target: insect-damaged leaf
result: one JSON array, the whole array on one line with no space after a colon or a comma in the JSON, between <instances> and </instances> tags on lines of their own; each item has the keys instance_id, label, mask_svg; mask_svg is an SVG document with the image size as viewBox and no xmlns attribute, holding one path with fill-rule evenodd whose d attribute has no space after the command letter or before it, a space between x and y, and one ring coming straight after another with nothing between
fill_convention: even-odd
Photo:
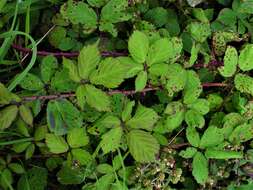
<instances>
[{"instance_id":1,"label":"insect-damaged leaf","mask_svg":"<svg viewBox=\"0 0 253 190\"><path fill-rule=\"evenodd\" d=\"M187 77L187 73L186 71L181 65L177 64L170 64L168 68L168 69L166 77L167 78L166 89L167 89L170 96L171 96L176 92L178 92L184 89L186 83Z\"/></svg>"},{"instance_id":2,"label":"insect-damaged leaf","mask_svg":"<svg viewBox=\"0 0 253 190\"><path fill-rule=\"evenodd\" d=\"M191 71L187 71L187 81L185 85L185 87L183 93L183 100L185 104L190 104L197 100L200 95L202 91L202 87L201 82L198 76L195 71L189 70Z\"/></svg>"},{"instance_id":3,"label":"insect-damaged leaf","mask_svg":"<svg viewBox=\"0 0 253 190\"><path fill-rule=\"evenodd\" d=\"M252 95L253 97L253 78L245 74L240 74L240 73L236 75L234 80L235 86L237 90L243 93L247 93Z\"/></svg>"},{"instance_id":4,"label":"insect-damaged leaf","mask_svg":"<svg viewBox=\"0 0 253 190\"><path fill-rule=\"evenodd\" d=\"M57 135L62 135L67 133L70 129L75 128L79 128L81 127L83 123L81 114L77 108L70 102L66 100L52 100L48 103L47 108L47 121L49 128L50 131Z\"/></svg>"}]
</instances>

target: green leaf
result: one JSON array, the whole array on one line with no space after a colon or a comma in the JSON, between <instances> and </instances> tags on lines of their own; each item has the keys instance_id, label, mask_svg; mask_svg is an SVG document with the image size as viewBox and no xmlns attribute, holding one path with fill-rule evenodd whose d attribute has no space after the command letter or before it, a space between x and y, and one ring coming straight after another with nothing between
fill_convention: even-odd
<instances>
[{"instance_id":1,"label":"green leaf","mask_svg":"<svg viewBox=\"0 0 253 190\"><path fill-rule=\"evenodd\" d=\"M203 116L196 111L194 110L188 110L185 114L185 122L186 122L188 126L200 128L203 128L205 124L205 120Z\"/></svg>"},{"instance_id":2,"label":"green leaf","mask_svg":"<svg viewBox=\"0 0 253 190\"><path fill-rule=\"evenodd\" d=\"M17 163L10 163L8 166L9 169L18 174L21 174L25 172L25 171L22 165Z\"/></svg>"},{"instance_id":3,"label":"green leaf","mask_svg":"<svg viewBox=\"0 0 253 190\"><path fill-rule=\"evenodd\" d=\"M125 106L123 112L122 110L121 118L122 116L122 121L124 121L124 122L130 119L131 118L131 114L134 106L135 105L135 101L129 101Z\"/></svg>"},{"instance_id":4,"label":"green leaf","mask_svg":"<svg viewBox=\"0 0 253 190\"><path fill-rule=\"evenodd\" d=\"M240 73L236 75L234 80L235 86L237 90L243 93L247 93L252 95L253 97L253 78L245 74L240 74Z\"/></svg>"},{"instance_id":5,"label":"green leaf","mask_svg":"<svg viewBox=\"0 0 253 190\"><path fill-rule=\"evenodd\" d=\"M77 148L79 149L73 149L71 150L71 154L73 158L73 161L77 161L82 165L88 165L92 160L92 156L88 151L81 149Z\"/></svg>"},{"instance_id":6,"label":"green leaf","mask_svg":"<svg viewBox=\"0 0 253 190\"><path fill-rule=\"evenodd\" d=\"M25 190L29 189L38 190L42 190L46 189L47 185L47 183L48 173L46 169L42 167L33 167L33 168L28 170L25 174L22 175L18 182L17 187L18 190Z\"/></svg>"},{"instance_id":7,"label":"green leaf","mask_svg":"<svg viewBox=\"0 0 253 190\"><path fill-rule=\"evenodd\" d=\"M19 108L19 113L24 122L31 126L33 125L33 115L30 109L25 106L26 105L21 105Z\"/></svg>"},{"instance_id":8,"label":"green leaf","mask_svg":"<svg viewBox=\"0 0 253 190\"><path fill-rule=\"evenodd\" d=\"M169 69L168 67L170 66L166 63L156 63L158 64L154 64L148 69L149 73L155 76L163 76L167 74L167 70Z\"/></svg>"},{"instance_id":9,"label":"green leaf","mask_svg":"<svg viewBox=\"0 0 253 190\"><path fill-rule=\"evenodd\" d=\"M206 115L209 111L209 102L205 99L202 98L198 99L192 103L193 104L188 105L188 107L194 110L202 115Z\"/></svg>"},{"instance_id":10,"label":"green leaf","mask_svg":"<svg viewBox=\"0 0 253 190\"><path fill-rule=\"evenodd\" d=\"M9 92L7 88L1 83L0 84L0 105L4 105L8 104L12 101L20 102L21 99L16 95L11 93L12 92Z\"/></svg>"},{"instance_id":11,"label":"green leaf","mask_svg":"<svg viewBox=\"0 0 253 190\"><path fill-rule=\"evenodd\" d=\"M171 96L175 93L180 91L184 89L186 82L187 78L187 74L186 71L181 65L177 64L170 64L168 68L167 75L165 77L167 78L166 89L168 90L169 96Z\"/></svg>"},{"instance_id":12,"label":"green leaf","mask_svg":"<svg viewBox=\"0 0 253 190\"><path fill-rule=\"evenodd\" d=\"M33 155L35 151L35 145L34 144L30 144L27 148L25 154L25 159L27 160L31 158L32 158Z\"/></svg>"},{"instance_id":13,"label":"green leaf","mask_svg":"<svg viewBox=\"0 0 253 190\"><path fill-rule=\"evenodd\" d=\"M6 168L2 170L1 173L0 178L0 182L1 186L5 189L9 189L9 185L10 187L13 182L13 177L11 171L7 168Z\"/></svg>"},{"instance_id":14,"label":"green leaf","mask_svg":"<svg viewBox=\"0 0 253 190\"><path fill-rule=\"evenodd\" d=\"M221 144L224 140L224 136L221 129L218 128L214 126L209 126L205 131L202 137L201 136L200 146L198 147L203 148L211 147Z\"/></svg>"},{"instance_id":15,"label":"green leaf","mask_svg":"<svg viewBox=\"0 0 253 190\"><path fill-rule=\"evenodd\" d=\"M253 56L253 44L247 44L242 50L240 53L239 58L239 68L243 71L249 71L253 69L253 62L252 64Z\"/></svg>"},{"instance_id":16,"label":"green leaf","mask_svg":"<svg viewBox=\"0 0 253 190\"><path fill-rule=\"evenodd\" d=\"M96 28L97 21L97 17L96 12L85 3L83 2L74 2L73 0L71 0L66 3L66 4L62 5L65 7L61 9L61 13L66 20L71 20L69 21L73 24L82 24L87 28Z\"/></svg>"},{"instance_id":17,"label":"green leaf","mask_svg":"<svg viewBox=\"0 0 253 190\"><path fill-rule=\"evenodd\" d=\"M11 125L16 118L18 111L18 110L17 106L13 105L6 107L0 111L0 130L3 130L11 126Z\"/></svg>"},{"instance_id":18,"label":"green leaf","mask_svg":"<svg viewBox=\"0 0 253 190\"><path fill-rule=\"evenodd\" d=\"M20 83L20 86L24 89L32 91L37 91L43 89L44 85L39 77L33 74L29 73L28 73Z\"/></svg>"},{"instance_id":19,"label":"green leaf","mask_svg":"<svg viewBox=\"0 0 253 190\"><path fill-rule=\"evenodd\" d=\"M58 64L57 60L54 56L50 55L45 57L42 59L42 62L40 66L41 72L41 77L43 81L43 82L48 83L51 79L51 78L54 74L55 73L57 68L58 68Z\"/></svg>"},{"instance_id":20,"label":"green leaf","mask_svg":"<svg viewBox=\"0 0 253 190\"><path fill-rule=\"evenodd\" d=\"M121 127L119 126L112 129L108 132L102 136L102 139L100 143L102 149L104 153L105 154L110 153L108 152L114 151L118 148L120 147L121 140L123 133L123 131Z\"/></svg>"},{"instance_id":21,"label":"green leaf","mask_svg":"<svg viewBox=\"0 0 253 190\"><path fill-rule=\"evenodd\" d=\"M194 177L198 183L204 185L208 178L208 162L207 160L203 154L199 152L197 152L193 158L192 168L193 167L192 173Z\"/></svg>"},{"instance_id":22,"label":"green leaf","mask_svg":"<svg viewBox=\"0 0 253 190\"><path fill-rule=\"evenodd\" d=\"M143 130L131 130L127 135L127 142L129 149L130 152L134 159L139 162L151 162L155 160L155 156L159 151L159 145L157 141L150 133L142 131Z\"/></svg>"},{"instance_id":23,"label":"green leaf","mask_svg":"<svg viewBox=\"0 0 253 190\"><path fill-rule=\"evenodd\" d=\"M186 129L186 137L188 141L191 145L195 147L199 147L200 141L199 133L197 131L194 127L188 126Z\"/></svg>"},{"instance_id":24,"label":"green leaf","mask_svg":"<svg viewBox=\"0 0 253 190\"><path fill-rule=\"evenodd\" d=\"M117 57L119 58L115 58L120 61L122 65L124 65L125 68L126 66L125 73L126 71L125 75L125 78L131 78L135 76L141 71L143 71L144 67L143 64L138 63L134 61L131 57Z\"/></svg>"},{"instance_id":25,"label":"green leaf","mask_svg":"<svg viewBox=\"0 0 253 190\"><path fill-rule=\"evenodd\" d=\"M191 71L187 71L187 81L185 85L185 87L183 93L183 100L185 104L190 104L196 101L200 95L202 91L202 87L201 82L196 72L189 70Z\"/></svg>"},{"instance_id":26,"label":"green leaf","mask_svg":"<svg viewBox=\"0 0 253 190\"><path fill-rule=\"evenodd\" d=\"M242 124L236 127L230 135L229 137L229 141L236 144L240 144L240 143L248 141L252 139L253 137L253 135L252 124L248 124L244 123L246 124Z\"/></svg>"},{"instance_id":27,"label":"green leaf","mask_svg":"<svg viewBox=\"0 0 253 190\"><path fill-rule=\"evenodd\" d=\"M41 141L41 140L45 139L46 133L47 135L48 130L46 125L42 125L44 126L40 126L36 127L34 134L34 140L37 141Z\"/></svg>"},{"instance_id":28,"label":"green leaf","mask_svg":"<svg viewBox=\"0 0 253 190\"><path fill-rule=\"evenodd\" d=\"M205 156L209 159L241 159L243 158L243 154L240 152L233 151L217 150L207 149L205 152Z\"/></svg>"},{"instance_id":29,"label":"green leaf","mask_svg":"<svg viewBox=\"0 0 253 190\"><path fill-rule=\"evenodd\" d=\"M63 165L63 166L59 172L57 174L57 179L60 183L65 185L80 184L85 180L84 171L80 170L80 169L75 167L71 167L67 165Z\"/></svg>"},{"instance_id":30,"label":"green leaf","mask_svg":"<svg viewBox=\"0 0 253 190\"><path fill-rule=\"evenodd\" d=\"M98 69L91 74L90 79L91 83L98 85L102 85L108 88L115 88L119 86L124 80L128 67L125 67L125 65L121 63L118 59L112 58L107 58L105 59L99 63L99 65Z\"/></svg>"},{"instance_id":31,"label":"green leaf","mask_svg":"<svg viewBox=\"0 0 253 190\"><path fill-rule=\"evenodd\" d=\"M66 92L66 93L70 91L74 91L75 90L77 86L76 82L72 81L69 76L68 69L64 67L64 68L56 72L54 76L52 77L51 82L51 86L52 90L53 90L57 92Z\"/></svg>"},{"instance_id":32,"label":"green leaf","mask_svg":"<svg viewBox=\"0 0 253 190\"><path fill-rule=\"evenodd\" d=\"M147 57L147 62L148 66L150 66L156 63L160 63L168 61L169 58L172 57L173 53L173 47L170 39L168 38L162 38L156 41L150 46Z\"/></svg>"},{"instance_id":33,"label":"green leaf","mask_svg":"<svg viewBox=\"0 0 253 190\"><path fill-rule=\"evenodd\" d=\"M144 15L144 19L149 21L153 23L158 27L161 27L165 25L168 21L168 16L169 16L167 11L168 10L162 7L158 7L148 10L148 12Z\"/></svg>"},{"instance_id":34,"label":"green leaf","mask_svg":"<svg viewBox=\"0 0 253 190\"><path fill-rule=\"evenodd\" d=\"M111 184L112 184L115 179L115 178L114 174L108 174L104 175L97 180L96 185L96 190L105 190L110 189Z\"/></svg>"},{"instance_id":35,"label":"green leaf","mask_svg":"<svg viewBox=\"0 0 253 190\"><path fill-rule=\"evenodd\" d=\"M144 63L146 59L149 49L149 40L145 33L138 31L134 31L132 35L130 37L128 43L128 47L130 54L135 61L139 63Z\"/></svg>"},{"instance_id":36,"label":"green leaf","mask_svg":"<svg viewBox=\"0 0 253 190\"><path fill-rule=\"evenodd\" d=\"M57 154L63 153L68 151L69 148L67 143L66 142L63 137L54 135L55 134L46 134L46 143L50 151L51 152Z\"/></svg>"},{"instance_id":37,"label":"green leaf","mask_svg":"<svg viewBox=\"0 0 253 190\"><path fill-rule=\"evenodd\" d=\"M114 169L111 165L107 164L99 164L96 169L98 172L102 174L113 173Z\"/></svg>"},{"instance_id":38,"label":"green leaf","mask_svg":"<svg viewBox=\"0 0 253 190\"><path fill-rule=\"evenodd\" d=\"M95 69L100 61L101 57L98 47L99 40L97 42L91 45L88 45L82 48L78 57L78 70L79 74L82 79L88 79L92 71L95 70Z\"/></svg>"},{"instance_id":39,"label":"green leaf","mask_svg":"<svg viewBox=\"0 0 253 190\"><path fill-rule=\"evenodd\" d=\"M223 122L224 124L223 125L222 132L224 135L227 140L228 138L231 134L234 128L239 125L243 124L245 121L245 119L238 113L230 113L228 114L224 117Z\"/></svg>"},{"instance_id":40,"label":"green leaf","mask_svg":"<svg viewBox=\"0 0 253 190\"><path fill-rule=\"evenodd\" d=\"M135 115L129 120L126 123L126 125L132 128L137 129L144 129L150 131L152 131L152 129L154 125L157 121L159 117L155 111L153 109L142 106L144 105L139 104L136 111Z\"/></svg>"},{"instance_id":41,"label":"green leaf","mask_svg":"<svg viewBox=\"0 0 253 190\"><path fill-rule=\"evenodd\" d=\"M12 150L16 152L16 153L20 153L26 150L26 148L32 143L30 142L21 142L23 143L14 144L12 148Z\"/></svg>"},{"instance_id":42,"label":"green leaf","mask_svg":"<svg viewBox=\"0 0 253 190\"><path fill-rule=\"evenodd\" d=\"M223 77L232 77L235 73L237 68L238 60L238 55L237 51L234 47L230 46L228 46L226 52L225 51L224 62L224 66L223 66L219 68L218 69L220 73Z\"/></svg>"},{"instance_id":43,"label":"green leaf","mask_svg":"<svg viewBox=\"0 0 253 190\"><path fill-rule=\"evenodd\" d=\"M190 62L185 65L188 67L189 67L193 66L196 61L197 61L199 52L200 52L200 48L201 48L200 44L193 43L191 50L191 55L189 61Z\"/></svg>"},{"instance_id":44,"label":"green leaf","mask_svg":"<svg viewBox=\"0 0 253 190\"><path fill-rule=\"evenodd\" d=\"M84 146L86 146L89 142L89 138L86 133L84 128L74 128L70 130L67 135L67 141L70 147L73 148L78 148Z\"/></svg>"},{"instance_id":45,"label":"green leaf","mask_svg":"<svg viewBox=\"0 0 253 190\"><path fill-rule=\"evenodd\" d=\"M50 131L57 135L61 135L65 134L71 129L75 128L79 128L81 127L83 123L81 114L79 110L70 102L66 100L62 99L62 100L50 100L47 106L47 121L49 128Z\"/></svg>"},{"instance_id":46,"label":"green leaf","mask_svg":"<svg viewBox=\"0 0 253 190\"><path fill-rule=\"evenodd\" d=\"M84 89L85 99L88 104L92 107L98 110L99 111L110 111L111 109L111 101L108 95L104 92L91 85L84 85Z\"/></svg>"},{"instance_id":47,"label":"green leaf","mask_svg":"<svg viewBox=\"0 0 253 190\"><path fill-rule=\"evenodd\" d=\"M165 122L166 130L169 132L171 132L177 128L181 125L184 119L185 113L184 107L182 103L178 101L174 101L176 102L170 102L167 106L164 112L164 113L168 115L166 118ZM164 126L163 127L164 129Z\"/></svg>"},{"instance_id":48,"label":"green leaf","mask_svg":"<svg viewBox=\"0 0 253 190\"><path fill-rule=\"evenodd\" d=\"M146 87L147 81L148 75L147 77L147 72L145 71L140 71L135 80L135 91L137 92L141 91Z\"/></svg>"},{"instance_id":49,"label":"green leaf","mask_svg":"<svg viewBox=\"0 0 253 190\"><path fill-rule=\"evenodd\" d=\"M84 85L80 85L80 87L79 85L75 93L76 94L77 102L78 106L82 109L80 110L84 110L86 103L85 95L86 91L85 91L86 89Z\"/></svg>"},{"instance_id":50,"label":"green leaf","mask_svg":"<svg viewBox=\"0 0 253 190\"><path fill-rule=\"evenodd\" d=\"M184 158L188 159L189 158L193 158L196 153L197 153L197 149L193 147L189 147L187 148L185 149L187 150L180 151L179 155Z\"/></svg>"},{"instance_id":51,"label":"green leaf","mask_svg":"<svg viewBox=\"0 0 253 190\"><path fill-rule=\"evenodd\" d=\"M209 23L202 23L196 22L192 22L188 27L190 33L193 38L194 39L198 42L202 42L201 43L205 41L211 34L211 29Z\"/></svg>"},{"instance_id":52,"label":"green leaf","mask_svg":"<svg viewBox=\"0 0 253 190\"><path fill-rule=\"evenodd\" d=\"M62 61L63 67L64 67L68 69L69 77L72 80L79 83L81 80L80 76L79 75L77 65L71 60L64 57L63 58L63 63Z\"/></svg>"}]
</instances>

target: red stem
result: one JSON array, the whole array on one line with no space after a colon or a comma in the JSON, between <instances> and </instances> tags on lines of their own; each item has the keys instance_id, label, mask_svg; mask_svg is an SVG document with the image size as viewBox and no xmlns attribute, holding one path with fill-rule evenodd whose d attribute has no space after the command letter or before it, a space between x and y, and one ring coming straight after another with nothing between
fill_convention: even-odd
<instances>
[{"instance_id":1,"label":"red stem","mask_svg":"<svg viewBox=\"0 0 253 190\"><path fill-rule=\"evenodd\" d=\"M74 97L76 96L74 92L70 92L70 93L59 94L53 95L31 96L27 96L22 98L23 101L27 101L44 100L58 99L65 98ZM146 88L139 92L137 92L134 90L112 90L107 92L108 95L120 94L127 95L125 96L133 95L137 93L144 93L154 91L156 91L163 88L159 87L154 87L150 86ZM202 86L205 87L222 87L227 86L227 84L221 83L203 83Z\"/></svg>"},{"instance_id":2,"label":"red stem","mask_svg":"<svg viewBox=\"0 0 253 190\"><path fill-rule=\"evenodd\" d=\"M79 54L79 52L55 52L41 51L37 51L37 55L42 56L52 55L56 57L77 57ZM105 57L116 57L128 55L128 53L126 52L116 52L104 51L100 53L102 54L101 55ZM31 53L32 51L31 49L27 48L25 48L16 44L14 44L11 46L15 49L24 53Z\"/></svg>"}]
</instances>

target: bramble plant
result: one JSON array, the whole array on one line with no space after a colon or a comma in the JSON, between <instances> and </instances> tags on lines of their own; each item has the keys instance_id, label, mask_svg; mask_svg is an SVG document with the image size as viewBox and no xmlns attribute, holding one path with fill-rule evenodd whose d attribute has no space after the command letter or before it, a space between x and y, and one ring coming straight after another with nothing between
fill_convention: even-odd
<instances>
[{"instance_id":1,"label":"bramble plant","mask_svg":"<svg viewBox=\"0 0 253 190\"><path fill-rule=\"evenodd\" d=\"M114 0L0 0L0 185L0 189L9 190L79 189L84 190L204 190L208 189L235 190L253 190L253 75L253 0L247 0Z\"/></svg>"}]
</instances>

